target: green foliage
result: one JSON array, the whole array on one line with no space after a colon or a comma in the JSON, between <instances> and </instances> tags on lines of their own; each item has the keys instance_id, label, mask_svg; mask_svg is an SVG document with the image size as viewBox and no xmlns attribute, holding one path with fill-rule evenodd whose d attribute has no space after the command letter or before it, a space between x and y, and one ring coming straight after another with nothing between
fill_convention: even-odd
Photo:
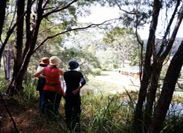
<instances>
[{"instance_id":1,"label":"green foliage","mask_svg":"<svg viewBox=\"0 0 183 133\"><path fill-rule=\"evenodd\" d=\"M101 73L101 69L99 68L96 68L92 69L92 74L96 75L100 75Z\"/></svg>"},{"instance_id":2,"label":"green foliage","mask_svg":"<svg viewBox=\"0 0 183 133\"><path fill-rule=\"evenodd\" d=\"M67 66L68 65L68 61L70 60L74 60L79 61L77 62L81 65L80 66L81 71L82 71L86 74L92 72L92 68L100 68L100 64L97 58L91 53L90 53L83 51L73 48L69 49L66 49L58 53L57 56L59 56L61 58L62 62L65 65L63 66Z\"/></svg>"},{"instance_id":3,"label":"green foliage","mask_svg":"<svg viewBox=\"0 0 183 133\"><path fill-rule=\"evenodd\" d=\"M131 61L131 65L135 65L139 64L140 58L139 50L137 40L136 42L135 35L132 29L128 29L117 27L116 27L110 31L106 33L106 35L103 39L103 41L111 48L107 48L106 52L107 52L106 57L108 57L108 60L105 60L109 63L103 63L106 64L113 64L113 68L115 68L120 67L123 63L124 65L125 60L129 60ZM105 59L105 56L104 57ZM114 66L115 65L117 66Z\"/></svg>"},{"instance_id":4,"label":"green foliage","mask_svg":"<svg viewBox=\"0 0 183 133\"><path fill-rule=\"evenodd\" d=\"M132 29L120 28L121 27L116 27L110 31L106 33L106 37L103 38L104 42L108 43L109 44L114 42L115 41L120 41L119 38L124 38L129 35L133 35L134 34Z\"/></svg>"},{"instance_id":5,"label":"green foliage","mask_svg":"<svg viewBox=\"0 0 183 133\"><path fill-rule=\"evenodd\" d=\"M131 67L132 66L138 66L140 62L141 58L140 56L139 49L134 49L134 52L133 53L129 53L129 58ZM143 57L145 57L145 52L143 52Z\"/></svg>"},{"instance_id":6,"label":"green foliage","mask_svg":"<svg viewBox=\"0 0 183 133\"><path fill-rule=\"evenodd\" d=\"M38 91L36 90L37 84L37 79L32 77L30 77L24 80L24 88L23 93L25 97L25 101L29 104L32 104L37 96L38 96Z\"/></svg>"},{"instance_id":7,"label":"green foliage","mask_svg":"<svg viewBox=\"0 0 183 133\"><path fill-rule=\"evenodd\" d=\"M9 81L7 81L4 77L0 77L0 90L1 92L5 92L8 86Z\"/></svg>"},{"instance_id":8,"label":"green foliage","mask_svg":"<svg viewBox=\"0 0 183 133\"><path fill-rule=\"evenodd\" d=\"M87 127L82 130L86 131L85 130L90 133L100 132L103 133L109 132L122 133L126 133L126 132L130 133L131 131L132 116L133 110L129 109L128 107L129 107L127 103L126 104L123 98L122 100L123 95L122 95L118 94L120 95L114 95L108 96L98 95L84 96L83 101L83 110L82 119L84 127Z\"/></svg>"}]
</instances>

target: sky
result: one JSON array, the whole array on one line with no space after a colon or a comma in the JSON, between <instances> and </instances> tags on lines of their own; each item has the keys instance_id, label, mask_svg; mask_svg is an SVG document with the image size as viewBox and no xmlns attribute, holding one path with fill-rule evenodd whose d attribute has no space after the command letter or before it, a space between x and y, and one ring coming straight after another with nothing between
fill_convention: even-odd
<instances>
[{"instance_id":1,"label":"sky","mask_svg":"<svg viewBox=\"0 0 183 133\"><path fill-rule=\"evenodd\" d=\"M100 5L96 5L96 6L91 8L91 14L86 17L79 18L79 22L83 22L86 23L84 22L100 23L106 20L112 19L114 18L118 18L119 16L119 9L117 8L101 7ZM147 23L146 25L138 30L138 32L142 39L147 39L149 34L149 26ZM183 33L181 32L183 28L183 24L182 24L177 35L177 37L183 37ZM157 28L160 29L164 28L160 22L159 26L162 26ZM160 16L160 19L163 19L163 16ZM160 35L161 37L161 34L159 34L156 36Z\"/></svg>"}]
</instances>

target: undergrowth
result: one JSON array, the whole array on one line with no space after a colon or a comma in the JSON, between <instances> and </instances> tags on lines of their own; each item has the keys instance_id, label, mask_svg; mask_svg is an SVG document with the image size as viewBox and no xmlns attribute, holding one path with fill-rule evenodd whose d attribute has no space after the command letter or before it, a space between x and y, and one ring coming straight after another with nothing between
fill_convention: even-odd
<instances>
[{"instance_id":1,"label":"undergrowth","mask_svg":"<svg viewBox=\"0 0 183 133\"><path fill-rule=\"evenodd\" d=\"M86 94L82 96L81 129L81 133L133 133L132 126L133 119L133 115L137 99L137 92L124 92L126 93L111 95L113 94L104 95L103 93L91 94ZM32 132L33 129L38 129L44 133L67 133L69 132L66 126L65 121L64 105L65 101L62 99L60 107L60 115L55 117L51 120L44 115L40 114L38 110L38 92L35 90L37 81L33 80L28 83L24 85L24 91L10 98L7 96L3 97L13 101L13 105L9 106L10 110L17 109L16 113L20 112L26 108L30 109L29 110L37 108L37 112L34 114L30 114L29 119L31 123L29 123L32 128L25 129L26 131L22 127L22 131L27 133ZM183 121L181 110L176 110L177 109L172 107L168 113L161 133L182 133L183 131L182 127ZM24 117L28 117L27 114L19 114L18 116L22 118ZM6 83L3 84L6 86ZM5 101L8 102L8 100Z\"/></svg>"}]
</instances>

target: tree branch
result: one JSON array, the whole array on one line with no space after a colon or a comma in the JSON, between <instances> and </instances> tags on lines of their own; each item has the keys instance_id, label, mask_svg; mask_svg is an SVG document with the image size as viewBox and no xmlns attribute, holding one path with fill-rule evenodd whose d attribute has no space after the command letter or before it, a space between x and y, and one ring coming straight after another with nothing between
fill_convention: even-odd
<instances>
[{"instance_id":1,"label":"tree branch","mask_svg":"<svg viewBox=\"0 0 183 133\"><path fill-rule=\"evenodd\" d=\"M170 30L170 28L171 26L177 11L180 4L180 0L178 0L176 6L172 15L169 23L166 29L164 36L162 40L162 43L159 51L157 55L159 57L163 51L164 47L167 42L166 43L166 38Z\"/></svg>"},{"instance_id":2,"label":"tree branch","mask_svg":"<svg viewBox=\"0 0 183 133\"><path fill-rule=\"evenodd\" d=\"M47 0L43 6L43 8L44 10L46 6L50 0Z\"/></svg>"},{"instance_id":3,"label":"tree branch","mask_svg":"<svg viewBox=\"0 0 183 133\"><path fill-rule=\"evenodd\" d=\"M179 15L177 19L176 25L175 26L170 40L166 49L160 58L160 60L164 60L169 52L170 52L171 49L173 44L178 31L183 18L183 3L182 6L180 10Z\"/></svg>"},{"instance_id":4,"label":"tree branch","mask_svg":"<svg viewBox=\"0 0 183 133\"><path fill-rule=\"evenodd\" d=\"M138 25L136 25L135 30L135 34L137 41L140 45L140 54L139 52L140 56L140 60L139 64L140 68L139 66L140 72L140 79L139 77L140 81L142 80L142 75L143 67L142 69L144 59L143 56L143 50L144 40L143 42L139 36L138 31L137 32ZM140 82L140 83L141 83L141 82Z\"/></svg>"},{"instance_id":5,"label":"tree branch","mask_svg":"<svg viewBox=\"0 0 183 133\"><path fill-rule=\"evenodd\" d=\"M52 36L49 36L44 40L36 47L32 53L32 54L42 46L46 41L56 37L63 34L73 31L83 30L89 28L91 28L105 24L107 22L117 20L121 18L117 18L113 19L107 20L101 23L97 24L91 24L87 26L83 27L79 27L70 29L56 34Z\"/></svg>"},{"instance_id":6,"label":"tree branch","mask_svg":"<svg viewBox=\"0 0 183 133\"><path fill-rule=\"evenodd\" d=\"M58 12L68 8L74 3L78 1L79 0L74 0L65 6L61 8L57 9L57 8L43 15L43 18L45 18L49 16L50 14Z\"/></svg>"},{"instance_id":7,"label":"tree branch","mask_svg":"<svg viewBox=\"0 0 183 133\"><path fill-rule=\"evenodd\" d=\"M128 14L135 15L136 15L136 12L132 11L127 11L121 8L118 2L115 0L115 2L119 9L120 10Z\"/></svg>"},{"instance_id":8,"label":"tree branch","mask_svg":"<svg viewBox=\"0 0 183 133\"><path fill-rule=\"evenodd\" d=\"M177 82L179 81L176 82L178 86L182 91L183 89L183 88L180 83Z\"/></svg>"}]
</instances>

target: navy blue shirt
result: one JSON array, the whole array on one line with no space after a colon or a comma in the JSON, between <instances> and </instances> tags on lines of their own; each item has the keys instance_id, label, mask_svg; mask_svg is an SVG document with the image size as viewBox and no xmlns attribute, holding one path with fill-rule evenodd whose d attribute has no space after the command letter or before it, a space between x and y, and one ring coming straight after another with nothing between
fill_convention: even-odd
<instances>
[{"instance_id":1,"label":"navy blue shirt","mask_svg":"<svg viewBox=\"0 0 183 133\"><path fill-rule=\"evenodd\" d=\"M71 97L75 97L79 96L79 93L75 94L77 95L72 94L72 91L77 89L80 85L81 83L81 85L85 85L86 83L86 82L84 78L82 73L78 71L72 70L70 71L68 71L64 73L64 79L66 83L66 89L67 87L66 92L66 97L71 96Z\"/></svg>"}]
</instances>

